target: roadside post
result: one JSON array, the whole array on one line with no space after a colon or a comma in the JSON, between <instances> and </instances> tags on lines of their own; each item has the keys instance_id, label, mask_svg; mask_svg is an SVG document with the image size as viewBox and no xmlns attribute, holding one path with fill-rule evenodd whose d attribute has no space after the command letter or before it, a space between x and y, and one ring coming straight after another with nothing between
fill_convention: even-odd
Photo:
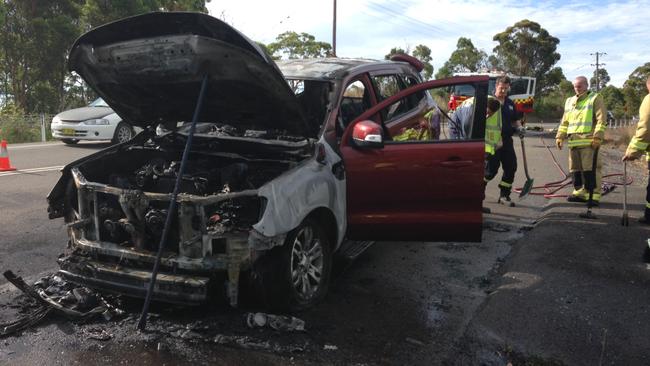
<instances>
[{"instance_id":1,"label":"roadside post","mask_svg":"<svg viewBox=\"0 0 650 366\"><path fill-rule=\"evenodd\" d=\"M46 137L45 118L45 114L43 113L40 114L41 130L41 141L44 142L46 141Z\"/></svg>"}]
</instances>

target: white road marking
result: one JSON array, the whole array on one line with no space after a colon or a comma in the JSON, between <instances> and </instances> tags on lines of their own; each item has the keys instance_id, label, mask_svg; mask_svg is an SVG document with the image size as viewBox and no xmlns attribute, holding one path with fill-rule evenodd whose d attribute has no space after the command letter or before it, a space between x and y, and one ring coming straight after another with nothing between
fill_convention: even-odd
<instances>
[{"instance_id":1,"label":"white road marking","mask_svg":"<svg viewBox=\"0 0 650 366\"><path fill-rule=\"evenodd\" d=\"M64 167L62 166L52 166L48 167L45 167L26 169L15 170L15 171L0 172L0 177L8 176L25 174L36 173L51 171L56 171L60 170Z\"/></svg>"},{"instance_id":2,"label":"white road marking","mask_svg":"<svg viewBox=\"0 0 650 366\"><path fill-rule=\"evenodd\" d=\"M48 143L28 144L21 144L15 145L9 144L8 147L8 151L14 150L27 149L33 149L45 147L58 147L63 146L65 145L61 142L52 142Z\"/></svg>"}]
</instances>

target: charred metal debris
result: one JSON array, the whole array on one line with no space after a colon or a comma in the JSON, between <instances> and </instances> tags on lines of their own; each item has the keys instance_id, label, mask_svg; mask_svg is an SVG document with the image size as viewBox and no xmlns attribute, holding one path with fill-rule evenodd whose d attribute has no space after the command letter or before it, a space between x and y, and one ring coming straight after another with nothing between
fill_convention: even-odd
<instances>
[{"instance_id":1,"label":"charred metal debris","mask_svg":"<svg viewBox=\"0 0 650 366\"><path fill-rule=\"evenodd\" d=\"M4 277L31 299L36 301L35 309L32 313L5 324L0 324L0 336L6 336L14 334L37 324L53 313L75 321L87 321L97 317L100 317L107 321L115 317L124 315L124 311L108 302L102 295L87 288L75 285L64 280L59 275L53 275L41 278L33 286L26 283L21 277L17 276L11 271L5 271Z\"/></svg>"},{"instance_id":2,"label":"charred metal debris","mask_svg":"<svg viewBox=\"0 0 650 366\"><path fill-rule=\"evenodd\" d=\"M130 315L119 307L117 298L105 297L99 293L64 280L61 276L54 274L41 278L31 286L11 271L5 271L5 278L24 293L29 301L29 305L23 304L22 309L28 309L29 313L11 322L0 324L0 337L14 335L37 325L49 317L56 316L87 325L80 329L85 338L100 341L106 341L123 336L118 334L109 326L97 324L96 322L113 322L118 327L136 321L136 314ZM183 324L163 319L159 314L150 314L151 322L145 337L151 340L152 335L159 341L158 346L159 351L164 348L165 339L172 338L193 342L213 343L235 348L283 353L301 353L313 348L311 342L305 334L305 321L292 316L262 313L244 313L241 323L241 329L230 334L223 334L223 323L200 320ZM244 334L246 327L249 334Z\"/></svg>"}]
</instances>

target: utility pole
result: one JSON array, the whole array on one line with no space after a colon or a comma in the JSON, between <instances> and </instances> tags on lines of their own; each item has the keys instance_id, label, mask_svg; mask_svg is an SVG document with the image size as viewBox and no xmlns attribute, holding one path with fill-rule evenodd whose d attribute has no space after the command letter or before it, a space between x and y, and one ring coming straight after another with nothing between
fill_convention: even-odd
<instances>
[{"instance_id":1,"label":"utility pole","mask_svg":"<svg viewBox=\"0 0 650 366\"><path fill-rule=\"evenodd\" d=\"M336 58L336 26L337 6L337 1L333 0L333 16L332 45L332 56Z\"/></svg>"},{"instance_id":2,"label":"utility pole","mask_svg":"<svg viewBox=\"0 0 650 366\"><path fill-rule=\"evenodd\" d=\"M596 52L594 53L589 54L591 55L595 55L596 57L596 63L590 65L596 67L596 71L595 75L596 79L596 91L598 92L600 88L599 79L599 67L601 66L605 66L605 64L603 63L599 63L599 56L607 55L607 53L603 52Z\"/></svg>"}]
</instances>

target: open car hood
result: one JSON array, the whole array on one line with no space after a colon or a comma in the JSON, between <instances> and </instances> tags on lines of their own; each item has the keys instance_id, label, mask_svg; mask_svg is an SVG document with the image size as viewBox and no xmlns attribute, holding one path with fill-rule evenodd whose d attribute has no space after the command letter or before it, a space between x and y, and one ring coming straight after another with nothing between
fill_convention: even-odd
<instances>
[{"instance_id":1,"label":"open car hood","mask_svg":"<svg viewBox=\"0 0 650 366\"><path fill-rule=\"evenodd\" d=\"M204 75L208 75L208 85L199 121L225 123L243 130L279 130L295 136L306 136L319 128L307 126L297 99L274 62L258 45L224 22L203 13L155 12L123 19L94 29L78 38L70 52L68 66L70 71L75 71L124 119L135 125L143 127L161 122L191 121Z\"/></svg>"}]
</instances>

